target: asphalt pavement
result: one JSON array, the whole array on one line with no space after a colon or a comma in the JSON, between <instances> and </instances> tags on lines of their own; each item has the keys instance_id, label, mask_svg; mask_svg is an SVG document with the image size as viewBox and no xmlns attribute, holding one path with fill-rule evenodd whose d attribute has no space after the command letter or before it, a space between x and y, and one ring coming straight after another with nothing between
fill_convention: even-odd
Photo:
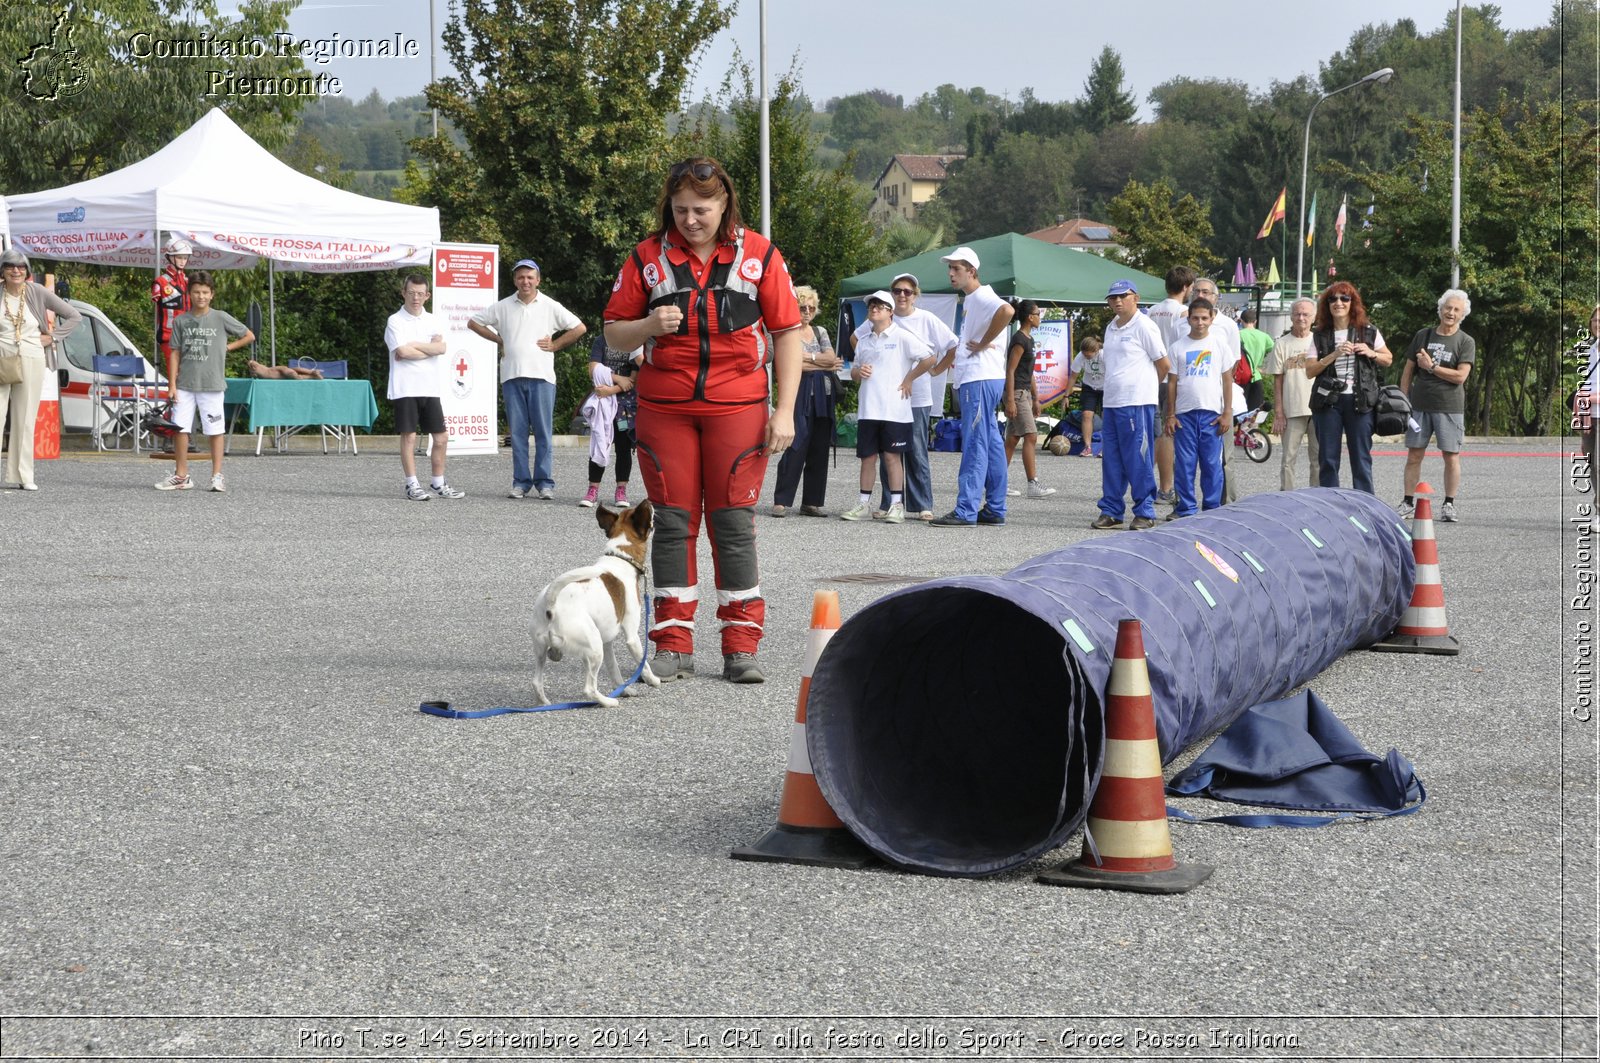
<instances>
[{"instance_id":1,"label":"asphalt pavement","mask_svg":"<svg viewBox=\"0 0 1600 1063\"><path fill-rule=\"evenodd\" d=\"M771 472L757 524L768 610L764 686L732 686L717 678L709 553L701 543L701 675L601 708L455 722L419 714L420 701L444 698L464 708L526 703L529 605L550 577L596 557L603 541L582 496L585 450L557 448L555 501L509 500L509 456L455 457L448 472L465 499L406 502L392 440L363 440L362 455L247 455L240 436L225 494L155 492L161 461L75 452L38 466L39 492L0 491L3 572L0 775L6 822L0 849L0 1059L21 1058L1268 1058L1593 1058L1596 1051L1596 724L1591 714L1594 556L1559 439L1470 443L1458 523L1436 525L1455 657L1349 653L1311 685L1373 751L1395 747L1414 761L1430 798L1419 815L1309 831L1172 824L1177 857L1216 865L1209 882L1176 898L1070 890L1036 884L1037 873L1078 856L1080 839L1017 871L979 880L743 863L727 856L774 824L815 588L838 589L846 616L912 580L1004 570L1093 533L1099 462L1040 455L1049 499L1014 498L1007 527L964 529L769 516ZM827 496L834 513L851 504L858 462L842 451ZM1398 500L1402 458L1381 444L1375 470L1385 499ZM1276 490L1278 460L1255 466L1234 462L1245 492ZM958 454L933 455L940 513L952 502ZM552 695L576 698L582 683L571 661L547 669Z\"/></svg>"}]
</instances>

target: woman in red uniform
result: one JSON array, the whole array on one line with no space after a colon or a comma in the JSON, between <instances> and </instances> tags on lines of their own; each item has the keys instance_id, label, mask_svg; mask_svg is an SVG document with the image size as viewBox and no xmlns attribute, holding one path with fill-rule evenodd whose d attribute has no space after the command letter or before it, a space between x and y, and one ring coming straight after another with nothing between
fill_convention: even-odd
<instances>
[{"instance_id":1,"label":"woman in red uniform","mask_svg":"<svg viewBox=\"0 0 1600 1063\"><path fill-rule=\"evenodd\" d=\"M755 659L765 617L755 545L753 509L759 498L769 457L782 453L794 439L793 413L802 359L798 304L786 263L767 239L743 227L732 182L718 161L698 156L672 166L658 202L658 227L623 264L604 313L606 342L617 349L646 348L637 383L637 462L656 516L651 565L655 584L650 638L657 644L651 670L664 682L692 674L697 587L696 548L703 518L712 549L725 679L740 683L765 681ZM767 367L771 361L776 394L769 417Z\"/></svg>"}]
</instances>

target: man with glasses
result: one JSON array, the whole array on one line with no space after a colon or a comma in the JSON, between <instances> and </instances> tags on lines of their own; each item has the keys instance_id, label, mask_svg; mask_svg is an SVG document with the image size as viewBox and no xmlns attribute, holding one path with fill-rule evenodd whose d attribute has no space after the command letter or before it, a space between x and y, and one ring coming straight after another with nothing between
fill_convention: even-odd
<instances>
[{"instance_id":1,"label":"man with glasses","mask_svg":"<svg viewBox=\"0 0 1600 1063\"><path fill-rule=\"evenodd\" d=\"M947 264L950 284L963 295L964 316L959 344L933 366L936 373L952 367L961 411L963 432L956 507L949 513L929 522L938 527L1000 526L1005 524L1007 475L1004 446L996 415L1005 387L1005 355L1000 341L1014 315L1014 308L979 280L979 257L965 245L941 259Z\"/></svg>"},{"instance_id":2,"label":"man with glasses","mask_svg":"<svg viewBox=\"0 0 1600 1063\"><path fill-rule=\"evenodd\" d=\"M1123 526L1126 512L1125 495L1131 490L1133 505L1132 531L1154 528L1156 486L1153 463L1159 387L1172 368L1158 326L1138 310L1138 292L1130 280L1118 280L1109 287L1106 299L1114 318L1106 327L1102 357L1105 363L1104 405L1101 423L1103 443L1101 512L1089 527L1103 531Z\"/></svg>"},{"instance_id":3,"label":"man with glasses","mask_svg":"<svg viewBox=\"0 0 1600 1063\"><path fill-rule=\"evenodd\" d=\"M905 487L904 500L907 512L924 521L933 521L934 496L928 450L930 421L933 402L933 373L924 373L913 381L911 402L913 417L911 440L903 458ZM894 302L894 323L920 339L940 358L954 351L959 342L954 332L937 315L916 306L921 286L914 274L902 273L893 279L889 290ZM883 495L873 517L881 519L890 509L886 466L880 462L879 472L885 485ZM871 321L865 321L850 336L852 350L871 328Z\"/></svg>"}]
</instances>

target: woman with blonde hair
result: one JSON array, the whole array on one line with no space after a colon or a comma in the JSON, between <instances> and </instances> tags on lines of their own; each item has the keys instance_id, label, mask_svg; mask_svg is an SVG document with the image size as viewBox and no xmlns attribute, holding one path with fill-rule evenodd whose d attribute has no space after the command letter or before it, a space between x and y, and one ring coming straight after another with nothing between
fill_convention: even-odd
<instances>
[{"instance_id":1,"label":"woman with blonde hair","mask_svg":"<svg viewBox=\"0 0 1600 1063\"><path fill-rule=\"evenodd\" d=\"M828 471L827 460L834 433L835 411L839 387L836 371L843 361L836 355L826 329L813 324L819 309L819 295L810 285L795 288L802 323L798 331L804 356L796 405L794 442L778 462L772 516L784 517L793 505L797 487L801 487L801 513L810 516L828 516L824 507Z\"/></svg>"}]
</instances>

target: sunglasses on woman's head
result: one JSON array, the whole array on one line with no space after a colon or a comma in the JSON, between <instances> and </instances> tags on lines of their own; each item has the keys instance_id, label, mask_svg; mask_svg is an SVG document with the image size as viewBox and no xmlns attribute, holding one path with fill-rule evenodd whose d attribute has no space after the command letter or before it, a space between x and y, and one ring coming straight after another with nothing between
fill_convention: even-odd
<instances>
[{"instance_id":1,"label":"sunglasses on woman's head","mask_svg":"<svg viewBox=\"0 0 1600 1063\"><path fill-rule=\"evenodd\" d=\"M698 180L710 180L716 175L715 167L709 163L696 163L685 161L674 165L669 172L669 180L679 180L686 175L692 174Z\"/></svg>"}]
</instances>

